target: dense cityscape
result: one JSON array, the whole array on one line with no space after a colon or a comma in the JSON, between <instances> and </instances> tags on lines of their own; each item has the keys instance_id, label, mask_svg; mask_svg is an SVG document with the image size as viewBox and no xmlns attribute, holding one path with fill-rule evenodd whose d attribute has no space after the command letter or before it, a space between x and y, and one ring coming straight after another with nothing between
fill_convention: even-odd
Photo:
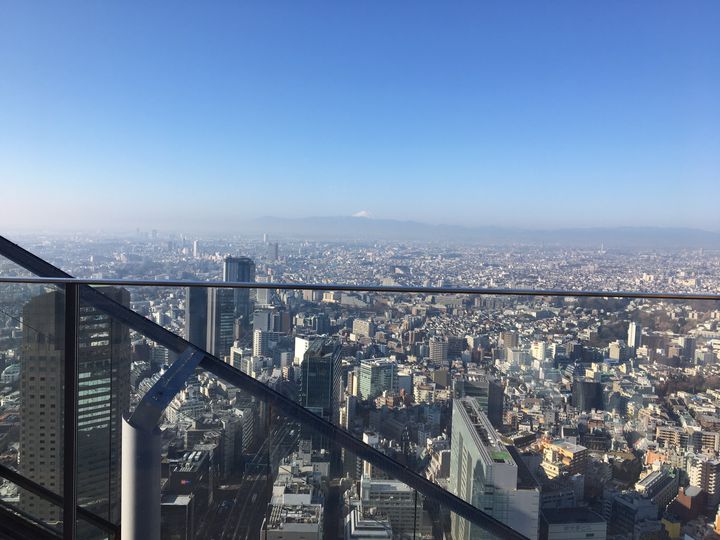
<instances>
[{"instance_id":1,"label":"dense cityscape","mask_svg":"<svg viewBox=\"0 0 720 540\"><path fill-rule=\"evenodd\" d=\"M580 297L358 292L323 290L113 287L105 293L297 402L530 538L697 539L720 533L720 366L720 306L717 302ZM205 371L197 370L167 409L163 422L162 538L347 538L485 538L483 531L381 471ZM457 244L318 242L259 237L224 240L139 232L130 238L23 238L21 244L77 277L117 279L143 278L249 282L717 293L720 289L720 253L710 251L625 251L603 246L575 248ZM51 346L63 294L41 286L3 284L0 310L1 413L0 461L54 490L61 483L60 423L52 417L60 395L50 389L61 379L61 353ZM78 418L81 434L77 459L88 469L79 480L79 503L113 520L119 515L117 439L122 415L133 408L176 356L87 307L80 345L87 357ZM5 480L0 497L49 522L62 520L57 510ZM2 276L22 274L12 263L1 263Z\"/></svg>"}]
</instances>

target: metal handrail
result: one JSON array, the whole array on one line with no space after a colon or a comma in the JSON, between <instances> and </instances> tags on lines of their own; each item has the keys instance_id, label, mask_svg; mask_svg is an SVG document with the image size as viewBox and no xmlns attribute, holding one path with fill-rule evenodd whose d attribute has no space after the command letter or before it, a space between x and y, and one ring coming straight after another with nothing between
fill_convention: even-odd
<instances>
[{"instance_id":1,"label":"metal handrail","mask_svg":"<svg viewBox=\"0 0 720 540\"><path fill-rule=\"evenodd\" d=\"M62 496L37 483L21 474L3 465L0 465L0 476L21 488L47 501L56 506L64 507L64 500ZM119 526L112 523L83 507L77 505L77 517L111 534L113 538L119 538Z\"/></svg>"},{"instance_id":2,"label":"metal handrail","mask_svg":"<svg viewBox=\"0 0 720 540\"><path fill-rule=\"evenodd\" d=\"M337 283L305 283L283 282L276 283L258 282L232 282L185 280L114 279L80 278L71 277L1 276L0 283L29 284L73 284L93 286L156 287L257 289L306 290L352 292L368 292L402 294L425 294L429 295L444 294L515 296L549 297L581 297L675 300L697 300L720 301L720 293L687 293L593 290L499 288L453 287L386 286L370 285L357 285Z\"/></svg>"}]
</instances>

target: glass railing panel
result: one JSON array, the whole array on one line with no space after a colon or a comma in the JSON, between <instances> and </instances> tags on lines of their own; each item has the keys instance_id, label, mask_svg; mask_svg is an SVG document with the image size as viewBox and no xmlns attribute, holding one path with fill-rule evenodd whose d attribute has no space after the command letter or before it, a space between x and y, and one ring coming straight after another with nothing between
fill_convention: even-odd
<instances>
[{"instance_id":1,"label":"glass railing panel","mask_svg":"<svg viewBox=\"0 0 720 540\"><path fill-rule=\"evenodd\" d=\"M216 355L248 375L263 382L480 509L530 536L539 529L541 509L587 507L602 516L606 488L622 484L631 490L654 466L631 458L637 452L671 456L692 451L700 464L706 454L719 451L709 442L716 430L711 409L715 400L719 304L709 301L468 295L431 296L414 293L353 293L351 297L280 290L269 298L252 293L253 323L236 316L233 289L212 289L204 308L206 332L214 315L208 305L233 312L219 319L217 334L228 339L231 320L233 343L225 355L217 344ZM293 422L273 417L267 406L202 370L191 379L166 412L163 425L166 455L178 456L200 441L221 440L224 428L253 417L253 424L231 440L234 447L217 460L219 492L232 500L216 512L225 514L234 502L248 471L263 471L273 459L262 442L282 448L282 432L272 433L275 422L289 434ZM146 287L143 303L169 315L163 327L185 327L188 297L183 290L153 299L153 288ZM158 362L148 361L147 371L128 376L128 407L139 399L139 382L161 369ZM165 499L166 511L193 516L196 503L182 497L176 500ZM327 453L344 455L337 478L345 478L353 470L352 455L329 446ZM482 479L502 466L510 471L505 483L491 486ZM435 520L452 529L453 520L440 512ZM475 464L474 474L464 478L461 463ZM161 347L149 342L159 358L166 356ZM314 434L307 434L310 444L324 445ZM386 377L382 376L383 358L391 366ZM131 346L142 338L129 332ZM193 527L207 528L207 522L194 522ZM633 475L624 475L623 459ZM306 436L301 425L293 436ZM210 503L197 503L210 513ZM677 445L668 433L677 431Z\"/></svg>"},{"instance_id":2,"label":"glass railing panel","mask_svg":"<svg viewBox=\"0 0 720 540\"><path fill-rule=\"evenodd\" d=\"M269 407L202 369L198 371L186 381L185 387L166 411L160 426L163 436L162 476L163 480L161 517L163 538L185 537L210 538L245 538L250 529L257 531L251 537L256 538L264 512L268 488L267 475L273 461L279 459L284 447L292 442L290 432L297 433L294 423L285 421L283 426L270 412Z\"/></svg>"},{"instance_id":3,"label":"glass railing panel","mask_svg":"<svg viewBox=\"0 0 720 540\"><path fill-rule=\"evenodd\" d=\"M164 439L162 509L162 536L169 538L173 534L195 534L199 538L273 538L294 532L306 538L366 538L368 533L378 538L421 539L443 538L440 517L415 490L338 446L333 440L248 397L236 388L225 386L211 374L202 371L188 381L188 386L199 384L219 385L210 401L210 412L190 424L172 431L167 418L163 427Z\"/></svg>"},{"instance_id":4,"label":"glass railing panel","mask_svg":"<svg viewBox=\"0 0 720 540\"><path fill-rule=\"evenodd\" d=\"M699 463L717 453L717 421L712 420L719 385L717 371L720 306L716 301L665 299L498 295L347 293L307 291L276 291L260 298L255 290L252 326L236 325L236 341L224 360L255 378L280 387L310 409L364 440L373 440L393 457L401 456L404 446L410 449L407 467L427 475L433 474L443 487L508 524L521 515L524 535L538 529L541 508L591 506L595 515L603 515L603 489L619 479L626 490L653 471L653 466L639 462L634 475L623 477L612 463L628 460L637 452L660 452L670 463L680 462L682 452L693 452ZM491 456L479 477L505 465L513 476L501 488L517 495L502 503L504 495L480 495L480 491L493 491L480 479L464 482L456 465L465 457L481 462L481 446ZM340 345L340 392L334 394L336 360L317 357L318 365L302 370L310 343L326 338ZM431 470L442 451L448 452L449 464L440 477ZM383 358L388 358L397 386L381 376ZM667 431L674 431L681 447L676 450ZM668 465L668 475L678 474L676 465ZM473 433L482 433L480 443L472 443Z\"/></svg>"},{"instance_id":5,"label":"glass railing panel","mask_svg":"<svg viewBox=\"0 0 720 540\"><path fill-rule=\"evenodd\" d=\"M120 536L117 534L95 524L91 523L84 519L78 517L77 524L77 530L76 537L79 539L108 540L119 540Z\"/></svg>"},{"instance_id":6,"label":"glass railing panel","mask_svg":"<svg viewBox=\"0 0 720 540\"><path fill-rule=\"evenodd\" d=\"M78 505L114 524L120 524L121 444L123 416L130 411L132 394L131 382L137 383L138 371L145 373L134 361L140 355L146 361L147 342L137 336L121 321L94 306L91 301L83 297L81 301L78 334L77 499ZM130 293L124 287L98 287L100 292L125 307L130 307ZM96 527L78 521L78 538L97 538Z\"/></svg>"},{"instance_id":7,"label":"glass railing panel","mask_svg":"<svg viewBox=\"0 0 720 540\"><path fill-rule=\"evenodd\" d=\"M0 484L0 510L6 510L22 520L12 528L20 528L24 525L28 526L28 531L32 531L31 527L37 527L42 532L62 534L63 527L61 507L50 502L45 501L33 493L8 480L3 479ZM56 512L56 516L49 516L48 508L53 508ZM38 501L42 501L44 506L40 507ZM34 537L41 537L37 533Z\"/></svg>"},{"instance_id":8,"label":"glass railing panel","mask_svg":"<svg viewBox=\"0 0 720 540\"><path fill-rule=\"evenodd\" d=\"M116 260L113 254L113 249L117 249L114 240L105 240L82 238L75 235L60 236L53 234L13 234L3 235L3 239L15 244L73 276L86 278L95 277L120 277L114 272L108 272L109 268ZM0 275L28 275L26 271L15 272L19 267L13 263L12 273Z\"/></svg>"},{"instance_id":9,"label":"glass railing panel","mask_svg":"<svg viewBox=\"0 0 720 540\"><path fill-rule=\"evenodd\" d=\"M63 447L64 423L63 406L63 391L65 348L65 297L62 287L4 283L0 285L0 399L0 464L58 495L62 495L64 482ZM3 484L3 499L34 518L53 527L62 527L62 508L5 480Z\"/></svg>"},{"instance_id":10,"label":"glass railing panel","mask_svg":"<svg viewBox=\"0 0 720 540\"><path fill-rule=\"evenodd\" d=\"M32 276L32 274L19 265L12 261L0 255L0 277L15 277L20 276L25 277Z\"/></svg>"}]
</instances>

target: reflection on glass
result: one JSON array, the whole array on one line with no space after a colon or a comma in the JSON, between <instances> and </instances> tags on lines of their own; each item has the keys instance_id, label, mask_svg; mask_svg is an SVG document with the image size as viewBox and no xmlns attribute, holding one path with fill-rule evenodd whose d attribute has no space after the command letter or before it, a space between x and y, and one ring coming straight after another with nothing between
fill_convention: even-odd
<instances>
[{"instance_id":1,"label":"reflection on glass","mask_svg":"<svg viewBox=\"0 0 720 540\"><path fill-rule=\"evenodd\" d=\"M91 305L81 302L78 335L78 374L77 461L78 465L77 478L78 504L114 523L120 523L120 460L122 415L129 411L130 387L131 350L130 332L126 326ZM126 289L112 287L101 287L100 292L125 306L129 306L130 295ZM82 526L78 532L82 536Z\"/></svg>"},{"instance_id":2,"label":"reflection on glass","mask_svg":"<svg viewBox=\"0 0 720 540\"><path fill-rule=\"evenodd\" d=\"M20 428L18 451L18 470L23 476L57 493L63 493L63 392L65 347L64 340L64 311L65 299L62 291L53 290L47 292L33 291L33 295L25 301L22 310L22 346L20 350L20 404L19 408ZM29 492L21 491L18 505L21 510L47 523L54 524L62 521L62 508Z\"/></svg>"}]
</instances>

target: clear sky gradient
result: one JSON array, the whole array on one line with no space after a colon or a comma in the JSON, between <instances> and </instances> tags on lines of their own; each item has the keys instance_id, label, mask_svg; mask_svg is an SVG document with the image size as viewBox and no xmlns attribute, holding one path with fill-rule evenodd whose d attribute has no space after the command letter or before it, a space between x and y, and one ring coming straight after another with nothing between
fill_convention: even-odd
<instances>
[{"instance_id":1,"label":"clear sky gradient","mask_svg":"<svg viewBox=\"0 0 720 540\"><path fill-rule=\"evenodd\" d=\"M533 227L642 225L720 228L720 1L391 2L173 2L0 2L0 180L3 184L0 228L230 228L241 220L266 215L290 217L354 214L452 224Z\"/></svg>"}]
</instances>

